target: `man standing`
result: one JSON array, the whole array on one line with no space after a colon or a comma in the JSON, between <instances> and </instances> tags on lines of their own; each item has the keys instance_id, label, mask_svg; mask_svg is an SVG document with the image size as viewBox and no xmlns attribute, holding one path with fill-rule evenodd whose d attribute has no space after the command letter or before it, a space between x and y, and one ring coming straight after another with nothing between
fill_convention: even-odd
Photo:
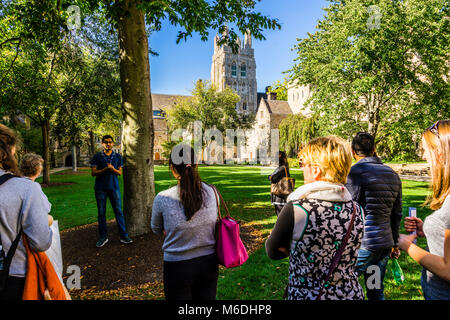
<instances>
[{"instance_id":1,"label":"man standing","mask_svg":"<svg viewBox=\"0 0 450 320\"><path fill-rule=\"evenodd\" d=\"M346 186L351 194L353 199L364 208L364 238L358 254L357 271L359 275L364 274L367 296L368 300L384 300L384 287L383 282L389 257L398 258L400 252L397 245L400 222L402 218L402 188L401 181L397 173L388 166L384 165L380 159L375 153L375 145L374 138L369 133L359 132L352 141L352 150L353 156L357 162L351 169L348 177Z\"/></svg>"},{"instance_id":2,"label":"man standing","mask_svg":"<svg viewBox=\"0 0 450 320\"><path fill-rule=\"evenodd\" d=\"M107 198L109 198L115 215L120 237L120 241L126 245L133 242L129 237L126 230L124 216L122 210L121 198L118 177L122 174L123 160L120 154L113 151L114 144L113 139L110 135L105 135L102 139L103 151L95 154L91 162L91 174L96 177L95 184L95 194L98 210L98 222L100 238L96 245L97 247L101 247L108 242L106 219L106 206Z\"/></svg>"}]
</instances>

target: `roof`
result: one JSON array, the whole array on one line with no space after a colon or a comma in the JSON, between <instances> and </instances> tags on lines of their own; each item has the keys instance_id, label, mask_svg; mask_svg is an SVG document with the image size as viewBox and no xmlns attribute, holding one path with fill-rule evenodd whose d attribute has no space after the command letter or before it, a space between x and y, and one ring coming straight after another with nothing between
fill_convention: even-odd
<instances>
[{"instance_id":1,"label":"roof","mask_svg":"<svg viewBox=\"0 0 450 320\"><path fill-rule=\"evenodd\" d=\"M264 101L270 113L275 114L292 114L292 111L288 102L287 101L279 100L272 100L264 99Z\"/></svg>"},{"instance_id":2,"label":"roof","mask_svg":"<svg viewBox=\"0 0 450 320\"><path fill-rule=\"evenodd\" d=\"M257 106L259 106L261 99L266 99L268 98L267 93L263 93L259 92L257 94Z\"/></svg>"},{"instance_id":3,"label":"roof","mask_svg":"<svg viewBox=\"0 0 450 320\"><path fill-rule=\"evenodd\" d=\"M188 96L177 95L157 94L151 94L152 100L152 108L153 110L157 110L161 109L165 110L173 108L180 99L188 99L192 97Z\"/></svg>"}]
</instances>

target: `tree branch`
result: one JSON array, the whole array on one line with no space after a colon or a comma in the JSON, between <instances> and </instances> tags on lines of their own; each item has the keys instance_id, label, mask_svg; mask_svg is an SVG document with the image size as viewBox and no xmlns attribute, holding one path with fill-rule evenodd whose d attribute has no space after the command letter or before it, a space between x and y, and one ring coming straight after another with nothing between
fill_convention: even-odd
<instances>
[{"instance_id":1,"label":"tree branch","mask_svg":"<svg viewBox=\"0 0 450 320\"><path fill-rule=\"evenodd\" d=\"M6 40L1 43L0 44L0 48L4 45L9 42L18 41L19 41L19 44L22 40L22 39L18 37L14 37L16 38L11 38Z\"/></svg>"}]
</instances>

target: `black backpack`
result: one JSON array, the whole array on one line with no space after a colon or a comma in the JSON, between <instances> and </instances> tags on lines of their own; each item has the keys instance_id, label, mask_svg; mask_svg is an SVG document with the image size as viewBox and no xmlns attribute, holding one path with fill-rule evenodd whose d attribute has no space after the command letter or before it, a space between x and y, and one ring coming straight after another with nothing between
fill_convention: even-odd
<instances>
[{"instance_id":1,"label":"black backpack","mask_svg":"<svg viewBox=\"0 0 450 320\"><path fill-rule=\"evenodd\" d=\"M6 286L6 282L9 275L9 271L11 263L21 237L22 233L22 228L20 225L20 230L14 241L13 241L9 250L7 254L5 254L1 240L0 236L0 292L4 290ZM4 184L6 181L17 176L10 174L5 174L0 177L0 185Z\"/></svg>"}]
</instances>

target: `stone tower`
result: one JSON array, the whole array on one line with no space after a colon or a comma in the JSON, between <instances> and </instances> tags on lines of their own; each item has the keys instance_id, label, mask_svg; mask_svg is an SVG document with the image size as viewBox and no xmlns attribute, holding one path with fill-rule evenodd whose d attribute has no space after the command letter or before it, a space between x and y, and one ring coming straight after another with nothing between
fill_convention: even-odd
<instances>
[{"instance_id":1,"label":"stone tower","mask_svg":"<svg viewBox=\"0 0 450 320\"><path fill-rule=\"evenodd\" d=\"M233 54L232 49L226 45L220 46L216 43L220 40L218 34L215 38L214 54L212 59L211 76L211 81L219 90L223 90L227 85L238 93L242 100L236 105L238 112L249 113L255 113L257 108L257 92L256 69L256 64L251 34L247 31L243 42L239 37L237 40L239 47L239 53Z\"/></svg>"}]
</instances>

